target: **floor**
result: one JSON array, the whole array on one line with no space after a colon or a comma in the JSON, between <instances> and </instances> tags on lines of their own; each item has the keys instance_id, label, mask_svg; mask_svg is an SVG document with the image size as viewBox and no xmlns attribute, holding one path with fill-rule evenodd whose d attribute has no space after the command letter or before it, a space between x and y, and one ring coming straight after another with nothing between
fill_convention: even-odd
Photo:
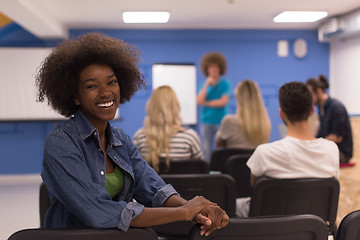
<instances>
[{"instance_id":1,"label":"floor","mask_svg":"<svg viewBox=\"0 0 360 240\"><path fill-rule=\"evenodd\" d=\"M30 228L35 228L39 227L39 201L38 203L39 186L41 182L41 179L39 175L34 175L8 176L0 175L0 240L5 240L13 233L21 229ZM341 219L349 213L360 208L360 134L360 117L352 119L352 123L354 143L355 148L354 157L351 161L355 166L343 168L339 169L341 175L339 179L340 185L340 190L339 205L337 217L337 223L340 223Z\"/></svg>"},{"instance_id":2,"label":"floor","mask_svg":"<svg viewBox=\"0 0 360 240\"><path fill-rule=\"evenodd\" d=\"M354 144L354 155L350 162L355 164L355 166L342 168L340 170L340 179L339 177L340 185L340 191L339 204L337 218L337 223L339 223L343 217L352 211L360 209L360 147L360 117L353 117L351 120Z\"/></svg>"},{"instance_id":3,"label":"floor","mask_svg":"<svg viewBox=\"0 0 360 240\"><path fill-rule=\"evenodd\" d=\"M21 229L30 228L38 228L40 224L39 215L39 188L41 181L40 175L26 175L24 176L0 176L0 240L5 240L13 233Z\"/></svg>"}]
</instances>

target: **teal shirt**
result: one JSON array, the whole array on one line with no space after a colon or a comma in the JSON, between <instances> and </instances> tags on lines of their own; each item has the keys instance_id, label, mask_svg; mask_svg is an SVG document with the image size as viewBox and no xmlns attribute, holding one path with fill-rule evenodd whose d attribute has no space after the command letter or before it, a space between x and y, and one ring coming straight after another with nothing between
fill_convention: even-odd
<instances>
[{"instance_id":1,"label":"teal shirt","mask_svg":"<svg viewBox=\"0 0 360 240\"><path fill-rule=\"evenodd\" d=\"M227 113L228 115L228 105L225 106L220 108L216 108L203 106L201 110L201 115L200 117L201 123L206 124L211 124L220 125L222 119ZM218 82L215 86L210 85L207 90L206 99L206 101L215 100L215 99L219 99L224 95L230 96L230 85L229 81L224 78L220 78ZM203 87L201 86L200 90Z\"/></svg>"}]
</instances>

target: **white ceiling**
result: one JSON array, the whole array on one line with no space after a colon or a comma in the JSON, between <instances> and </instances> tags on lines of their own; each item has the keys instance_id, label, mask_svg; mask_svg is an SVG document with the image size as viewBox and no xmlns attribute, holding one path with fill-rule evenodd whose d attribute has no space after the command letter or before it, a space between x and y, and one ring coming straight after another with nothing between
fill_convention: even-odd
<instances>
[{"instance_id":1,"label":"white ceiling","mask_svg":"<svg viewBox=\"0 0 360 240\"><path fill-rule=\"evenodd\" d=\"M360 7L360 0L245 0L0 0L0 11L27 30L40 38L66 38L70 28L85 28L148 29L192 29L196 28L217 29L316 29L319 23L273 23L272 18L284 10L319 10L326 11L332 16L346 13ZM122 12L135 10L146 11L169 11L171 16L168 24L124 24L122 20Z\"/></svg>"}]
</instances>

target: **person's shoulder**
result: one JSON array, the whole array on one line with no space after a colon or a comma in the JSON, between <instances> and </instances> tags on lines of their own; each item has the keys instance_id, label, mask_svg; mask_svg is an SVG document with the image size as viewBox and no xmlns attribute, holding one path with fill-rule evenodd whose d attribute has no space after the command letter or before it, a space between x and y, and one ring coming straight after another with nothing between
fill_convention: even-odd
<instances>
[{"instance_id":1,"label":"person's shoulder","mask_svg":"<svg viewBox=\"0 0 360 240\"><path fill-rule=\"evenodd\" d=\"M316 148L319 150L317 151L321 151L325 154L323 155L326 156L330 159L333 158L335 162L338 162L339 160L339 149L336 143L333 141L327 139L321 138L319 138L316 140L318 144L317 143Z\"/></svg>"},{"instance_id":2,"label":"person's shoulder","mask_svg":"<svg viewBox=\"0 0 360 240\"><path fill-rule=\"evenodd\" d=\"M328 100L332 107L340 108L341 109L345 109L345 107L343 103L339 100L334 98L329 97L329 98Z\"/></svg>"},{"instance_id":3,"label":"person's shoulder","mask_svg":"<svg viewBox=\"0 0 360 240\"><path fill-rule=\"evenodd\" d=\"M192 136L198 137L198 135L196 131L190 128L185 128L185 129L176 133L176 135L181 136L179 135Z\"/></svg>"},{"instance_id":4,"label":"person's shoulder","mask_svg":"<svg viewBox=\"0 0 360 240\"><path fill-rule=\"evenodd\" d=\"M134 138L144 135L144 128L140 128L135 132L134 137Z\"/></svg>"},{"instance_id":5,"label":"person's shoulder","mask_svg":"<svg viewBox=\"0 0 360 240\"><path fill-rule=\"evenodd\" d=\"M224 123L227 122L225 123L230 122L237 121L237 116L233 114L228 114L224 116L222 120Z\"/></svg>"},{"instance_id":6,"label":"person's shoulder","mask_svg":"<svg viewBox=\"0 0 360 240\"><path fill-rule=\"evenodd\" d=\"M234 127L234 125L239 125L239 123L236 115L232 114L228 114L224 116L221 122L221 125L224 127L230 127L228 126Z\"/></svg>"},{"instance_id":7,"label":"person's shoulder","mask_svg":"<svg viewBox=\"0 0 360 240\"><path fill-rule=\"evenodd\" d=\"M272 143L264 143L257 146L254 151L254 155L255 153L257 154L267 152L274 147L274 143L276 146L275 142L270 142Z\"/></svg>"},{"instance_id":8,"label":"person's shoulder","mask_svg":"<svg viewBox=\"0 0 360 240\"><path fill-rule=\"evenodd\" d=\"M269 152L272 148L269 146L272 144L268 143L264 143L257 146L254 151L250 157L248 161L248 166L254 167L254 164L257 165L257 163L265 161L267 161L268 157L267 156Z\"/></svg>"},{"instance_id":9,"label":"person's shoulder","mask_svg":"<svg viewBox=\"0 0 360 240\"><path fill-rule=\"evenodd\" d=\"M48 134L48 137L59 135L74 135L74 134L79 132L72 118L69 119L64 121L62 121L58 122L54 129Z\"/></svg>"},{"instance_id":10,"label":"person's shoulder","mask_svg":"<svg viewBox=\"0 0 360 240\"><path fill-rule=\"evenodd\" d=\"M338 148L337 144L333 141L323 138L317 138L315 141L320 145L321 145L331 148L336 149Z\"/></svg>"},{"instance_id":11,"label":"person's shoulder","mask_svg":"<svg viewBox=\"0 0 360 240\"><path fill-rule=\"evenodd\" d=\"M219 81L217 82L220 84L226 86L230 86L230 81L223 77L220 77Z\"/></svg>"},{"instance_id":12,"label":"person's shoulder","mask_svg":"<svg viewBox=\"0 0 360 240\"><path fill-rule=\"evenodd\" d=\"M125 132L122 128L116 127L110 125L111 129L112 132L114 136L121 140L122 142L126 141L129 137L127 133L125 133Z\"/></svg>"},{"instance_id":13,"label":"person's shoulder","mask_svg":"<svg viewBox=\"0 0 360 240\"><path fill-rule=\"evenodd\" d=\"M196 135L196 131L191 128L184 128L184 130L179 132L181 133L182 132L186 133L193 134L195 133Z\"/></svg>"},{"instance_id":14,"label":"person's shoulder","mask_svg":"<svg viewBox=\"0 0 360 240\"><path fill-rule=\"evenodd\" d=\"M289 143L290 139L287 139L286 137L272 142L260 144L255 150L255 151L266 152L276 152L279 150L287 149L286 148L286 147Z\"/></svg>"},{"instance_id":15,"label":"person's shoulder","mask_svg":"<svg viewBox=\"0 0 360 240\"><path fill-rule=\"evenodd\" d=\"M68 147L73 146L74 142L76 144L83 138L81 135L79 130L75 124L71 119L63 121L59 122L56 126L52 131L48 133L44 141L44 145L45 151L50 151L50 152L54 150L54 148L61 148L65 146L68 148Z\"/></svg>"},{"instance_id":16,"label":"person's shoulder","mask_svg":"<svg viewBox=\"0 0 360 240\"><path fill-rule=\"evenodd\" d=\"M230 83L230 82L226 77L222 76L221 76L219 80L225 82Z\"/></svg>"}]
</instances>

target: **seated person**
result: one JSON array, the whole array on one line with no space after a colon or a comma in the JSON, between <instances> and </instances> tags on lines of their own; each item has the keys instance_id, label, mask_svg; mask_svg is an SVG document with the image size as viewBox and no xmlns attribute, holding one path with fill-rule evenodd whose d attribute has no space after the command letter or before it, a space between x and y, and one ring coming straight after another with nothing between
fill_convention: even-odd
<instances>
[{"instance_id":1,"label":"seated person","mask_svg":"<svg viewBox=\"0 0 360 240\"><path fill-rule=\"evenodd\" d=\"M253 185L259 177L265 176L275 178L286 179L309 178L324 178L339 177L339 151L337 145L332 141L322 138L316 138L311 134L308 124L308 117L314 113L314 108L312 104L312 94L305 84L300 82L291 82L282 86L279 91L280 117L284 122L288 129L286 138L270 143L263 144L258 146L246 164L250 168L251 174L251 185ZM248 217L249 209L250 198L237 199L237 215L240 217Z\"/></svg>"},{"instance_id":2,"label":"seated person","mask_svg":"<svg viewBox=\"0 0 360 240\"><path fill-rule=\"evenodd\" d=\"M177 97L173 89L168 86L162 86L154 90L147 104L146 109L147 115L144 121L144 127L138 130L133 137L133 143L137 146L140 153L145 160L159 173L164 173L169 169L170 161L181 161L193 159L200 159L205 161L198 134L193 129L187 129L181 126L180 105ZM165 158L165 164L160 160Z\"/></svg>"},{"instance_id":3,"label":"seated person","mask_svg":"<svg viewBox=\"0 0 360 240\"><path fill-rule=\"evenodd\" d=\"M312 92L313 96L313 101L318 107L319 111L319 115L320 125L317 133L317 137L322 137L334 141L338 145L339 149L340 159L340 163L349 163L349 162L353 155L353 141L351 125L350 121L349 116L345 107L341 102L334 98L330 97L326 90L329 86L327 79L324 75L320 75L319 78L311 78L307 81L307 85Z\"/></svg>"},{"instance_id":4,"label":"seated person","mask_svg":"<svg viewBox=\"0 0 360 240\"><path fill-rule=\"evenodd\" d=\"M199 196L188 201L182 198L171 185L167 185L143 159L128 135L123 130L113 127L110 122L116 114L119 104L130 100L131 96L144 85L144 80L138 69L138 51L121 40L97 33L89 33L74 39L66 40L54 49L42 64L36 77L36 82L39 90L38 101L47 100L52 108L69 119L58 124L45 140L43 165L41 176L48 190L51 203L45 217L45 228L115 228L125 231L130 227L146 227L178 221L194 220L201 223L202 234L208 235L216 229L224 227L229 221L227 214L215 204Z\"/></svg>"},{"instance_id":5,"label":"seated person","mask_svg":"<svg viewBox=\"0 0 360 240\"><path fill-rule=\"evenodd\" d=\"M255 149L258 145L269 141L271 125L266 109L264 105L260 90L255 82L251 80L244 80L237 85L234 93L237 100L237 108L236 115L228 114L222 119L220 127L216 134L216 143L217 147L232 148Z\"/></svg>"}]
</instances>

